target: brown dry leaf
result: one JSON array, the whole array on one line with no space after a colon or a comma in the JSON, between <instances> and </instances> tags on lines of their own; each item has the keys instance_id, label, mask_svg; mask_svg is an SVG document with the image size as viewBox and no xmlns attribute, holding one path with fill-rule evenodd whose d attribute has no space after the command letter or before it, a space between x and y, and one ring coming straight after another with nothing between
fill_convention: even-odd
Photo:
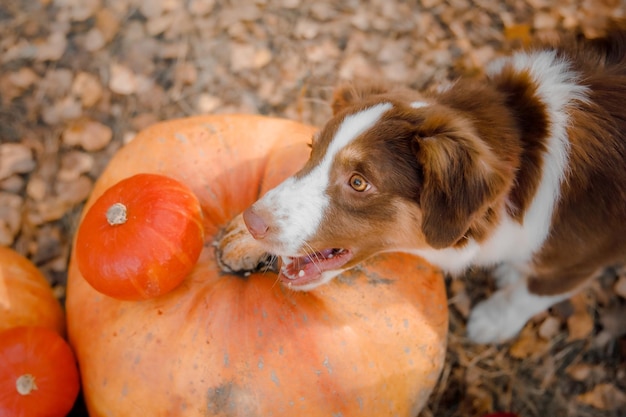
<instances>
[{"instance_id":1,"label":"brown dry leaf","mask_svg":"<svg viewBox=\"0 0 626 417\"><path fill-rule=\"evenodd\" d=\"M79 72L75 78L71 88L73 94L80 98L83 107L87 108L93 106L99 101L103 94L103 88L99 80L96 76L86 72Z\"/></svg>"},{"instance_id":2,"label":"brown dry leaf","mask_svg":"<svg viewBox=\"0 0 626 417\"><path fill-rule=\"evenodd\" d=\"M222 100L218 97L209 94L203 93L198 96L196 107L198 112L203 113L210 113L214 111L222 105Z\"/></svg>"},{"instance_id":3,"label":"brown dry leaf","mask_svg":"<svg viewBox=\"0 0 626 417\"><path fill-rule=\"evenodd\" d=\"M97 28L93 28L88 31L85 37L84 44L86 51L93 52L102 49L106 45L106 41L101 31Z\"/></svg>"},{"instance_id":4,"label":"brown dry leaf","mask_svg":"<svg viewBox=\"0 0 626 417\"><path fill-rule=\"evenodd\" d=\"M96 10L101 7L101 0L65 0L61 2L64 7L68 9L70 17L73 21L77 21L79 22L84 21L92 17Z\"/></svg>"},{"instance_id":5,"label":"brown dry leaf","mask_svg":"<svg viewBox=\"0 0 626 417\"><path fill-rule=\"evenodd\" d=\"M0 145L0 180L7 178L15 174L22 174L30 172L34 169L36 165L31 149L23 144L17 143L8 143Z\"/></svg>"},{"instance_id":6,"label":"brown dry leaf","mask_svg":"<svg viewBox=\"0 0 626 417\"><path fill-rule=\"evenodd\" d=\"M36 226L40 226L46 223L61 219L66 213L69 207L68 202L62 200L62 199L54 197L41 201L33 208L27 212L26 218L29 223Z\"/></svg>"},{"instance_id":7,"label":"brown dry leaf","mask_svg":"<svg viewBox=\"0 0 626 417\"><path fill-rule=\"evenodd\" d=\"M584 340L590 336L594 328L594 321L592 317L589 313L585 299L585 294L577 294L576 296L572 297L571 302L575 312L569 317L567 319L567 325L569 333L567 341Z\"/></svg>"},{"instance_id":8,"label":"brown dry leaf","mask_svg":"<svg viewBox=\"0 0 626 417\"><path fill-rule=\"evenodd\" d=\"M533 25L535 29L544 30L552 30L556 28L558 22L558 18L553 13L549 12L540 12L535 15L533 21Z\"/></svg>"},{"instance_id":9,"label":"brown dry leaf","mask_svg":"<svg viewBox=\"0 0 626 417\"><path fill-rule=\"evenodd\" d=\"M118 33L120 25L120 21L118 17L110 10L105 8L106 9L99 10L96 14L96 27L102 35L106 43L110 42L115 36Z\"/></svg>"},{"instance_id":10,"label":"brown dry leaf","mask_svg":"<svg viewBox=\"0 0 626 417\"><path fill-rule=\"evenodd\" d=\"M545 340L549 340L555 337L558 333L560 329L561 325L561 320L553 316L549 315L541 324L538 330L538 334L541 338Z\"/></svg>"},{"instance_id":11,"label":"brown dry leaf","mask_svg":"<svg viewBox=\"0 0 626 417\"><path fill-rule=\"evenodd\" d=\"M253 62L253 66L256 70L264 67L272 61L273 56L271 50L267 48L261 48L255 52Z\"/></svg>"},{"instance_id":12,"label":"brown dry leaf","mask_svg":"<svg viewBox=\"0 0 626 417\"><path fill-rule=\"evenodd\" d=\"M23 67L15 72L9 74L8 77L9 82L14 86L22 90L24 90L28 88L32 85L39 80L39 76L31 68Z\"/></svg>"},{"instance_id":13,"label":"brown dry leaf","mask_svg":"<svg viewBox=\"0 0 626 417\"><path fill-rule=\"evenodd\" d=\"M11 245L14 239L21 227L21 215L23 203L24 201L22 197L11 193L0 192L0 245L5 246Z\"/></svg>"},{"instance_id":14,"label":"brown dry leaf","mask_svg":"<svg viewBox=\"0 0 626 417\"><path fill-rule=\"evenodd\" d=\"M626 316L626 306L615 306L604 310L599 320L602 325L604 331L609 333L613 339L617 339L625 335L626 335L626 320L624 319Z\"/></svg>"},{"instance_id":15,"label":"brown dry leaf","mask_svg":"<svg viewBox=\"0 0 626 417\"><path fill-rule=\"evenodd\" d=\"M593 368L591 365L584 363L580 363L569 366L565 371L573 380L578 381L583 381L587 380L590 376L592 372Z\"/></svg>"},{"instance_id":16,"label":"brown dry leaf","mask_svg":"<svg viewBox=\"0 0 626 417\"><path fill-rule=\"evenodd\" d=\"M94 151L102 149L108 145L112 138L112 132L111 128L99 122L87 119L83 119L71 123L63 132L63 143L69 146L79 146L88 151Z\"/></svg>"},{"instance_id":17,"label":"brown dry leaf","mask_svg":"<svg viewBox=\"0 0 626 417\"><path fill-rule=\"evenodd\" d=\"M490 392L486 389L477 385L470 385L467 389L466 395L470 402L471 406L471 411L472 415L482 415L489 412L493 410L494 406L493 402L493 398Z\"/></svg>"},{"instance_id":18,"label":"brown dry leaf","mask_svg":"<svg viewBox=\"0 0 626 417\"><path fill-rule=\"evenodd\" d=\"M506 40L511 41L519 41L525 45L531 42L531 29L530 25L526 24L514 24L512 25L507 25L504 30L504 35Z\"/></svg>"},{"instance_id":19,"label":"brown dry leaf","mask_svg":"<svg viewBox=\"0 0 626 417\"><path fill-rule=\"evenodd\" d=\"M90 171L94 165L94 158L91 154L84 152L73 150L62 156L60 170L58 171L57 178L58 181L69 182L77 180L81 175Z\"/></svg>"},{"instance_id":20,"label":"brown dry leaf","mask_svg":"<svg viewBox=\"0 0 626 417\"><path fill-rule=\"evenodd\" d=\"M579 402L585 404L600 410L615 410L624 409L626 406L626 393L618 389L614 384L608 383L603 383L595 386L592 390L579 395L575 398Z\"/></svg>"},{"instance_id":21,"label":"brown dry leaf","mask_svg":"<svg viewBox=\"0 0 626 417\"><path fill-rule=\"evenodd\" d=\"M37 51L36 58L41 61L55 61L59 60L65 51L67 46L68 42L67 38L65 34L61 32L53 32L47 39L46 41L41 44L37 46Z\"/></svg>"},{"instance_id":22,"label":"brown dry leaf","mask_svg":"<svg viewBox=\"0 0 626 417\"><path fill-rule=\"evenodd\" d=\"M621 275L618 279L614 286L614 289L615 293L621 297L626 299L626 275Z\"/></svg>"},{"instance_id":23,"label":"brown dry leaf","mask_svg":"<svg viewBox=\"0 0 626 417\"><path fill-rule=\"evenodd\" d=\"M588 388L602 381L606 381L612 372L603 364L593 365L586 363L577 363L572 365L571 365L565 369L565 373L571 378L576 381L585 383Z\"/></svg>"},{"instance_id":24,"label":"brown dry leaf","mask_svg":"<svg viewBox=\"0 0 626 417\"><path fill-rule=\"evenodd\" d=\"M43 200L47 196L48 192L48 185L42 177L38 175L35 175L30 178L26 190L26 195L32 199L37 202Z\"/></svg>"},{"instance_id":25,"label":"brown dry leaf","mask_svg":"<svg viewBox=\"0 0 626 417\"><path fill-rule=\"evenodd\" d=\"M137 82L136 77L132 70L125 66L118 64L112 64L110 70L111 74L109 84L109 88L115 93L123 95L130 95L137 91Z\"/></svg>"},{"instance_id":26,"label":"brown dry leaf","mask_svg":"<svg viewBox=\"0 0 626 417\"><path fill-rule=\"evenodd\" d=\"M245 44L236 44L232 46L230 60L232 70L237 72L248 69L260 69L272 61L272 53L269 49L264 47L260 48L256 48L252 45Z\"/></svg>"},{"instance_id":27,"label":"brown dry leaf","mask_svg":"<svg viewBox=\"0 0 626 417\"><path fill-rule=\"evenodd\" d=\"M55 184L55 191L59 198L71 205L77 204L85 200L89 195L93 185L91 180L84 175L72 181L57 181Z\"/></svg>"},{"instance_id":28,"label":"brown dry leaf","mask_svg":"<svg viewBox=\"0 0 626 417\"><path fill-rule=\"evenodd\" d=\"M457 311L466 319L468 319L471 308L471 300L466 290L466 286L464 282L460 279L453 279L450 284L451 292L451 297L449 301L450 305L454 306Z\"/></svg>"},{"instance_id":29,"label":"brown dry leaf","mask_svg":"<svg viewBox=\"0 0 626 417\"><path fill-rule=\"evenodd\" d=\"M188 8L191 13L196 16L203 16L209 14L213 9L215 5L215 0L190 0Z\"/></svg>"},{"instance_id":30,"label":"brown dry leaf","mask_svg":"<svg viewBox=\"0 0 626 417\"><path fill-rule=\"evenodd\" d=\"M517 359L524 359L541 355L545 353L549 348L549 343L545 340L539 338L536 330L528 324L522 331L509 349L510 356Z\"/></svg>"}]
</instances>

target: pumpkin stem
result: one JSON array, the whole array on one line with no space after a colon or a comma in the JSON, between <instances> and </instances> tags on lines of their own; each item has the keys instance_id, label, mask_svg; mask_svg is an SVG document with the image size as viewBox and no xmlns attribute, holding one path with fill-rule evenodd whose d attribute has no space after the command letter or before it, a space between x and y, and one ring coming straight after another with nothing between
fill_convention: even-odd
<instances>
[{"instance_id":1,"label":"pumpkin stem","mask_svg":"<svg viewBox=\"0 0 626 417\"><path fill-rule=\"evenodd\" d=\"M109 224L112 226L123 224L127 221L127 209L125 205L121 203L116 203L109 207L106 213L106 217Z\"/></svg>"},{"instance_id":2,"label":"pumpkin stem","mask_svg":"<svg viewBox=\"0 0 626 417\"><path fill-rule=\"evenodd\" d=\"M16 388L17 392L21 395L29 395L33 391L38 389L38 388L35 382L35 377L30 374L24 374L17 378L16 383Z\"/></svg>"}]
</instances>

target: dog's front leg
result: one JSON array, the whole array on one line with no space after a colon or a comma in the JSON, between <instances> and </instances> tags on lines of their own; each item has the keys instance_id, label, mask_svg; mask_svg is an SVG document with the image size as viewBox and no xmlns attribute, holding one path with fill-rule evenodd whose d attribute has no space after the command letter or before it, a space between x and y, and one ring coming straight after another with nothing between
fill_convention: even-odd
<instances>
[{"instance_id":1,"label":"dog's front leg","mask_svg":"<svg viewBox=\"0 0 626 417\"><path fill-rule=\"evenodd\" d=\"M547 309L553 305L570 297L574 292L548 296L532 294L528 288L528 281L525 275L511 265L503 264L494 271L500 289L486 300L479 303L473 308L468 319L467 332L469 339L476 343L496 343L503 342L515 336L533 316Z\"/></svg>"}]
</instances>

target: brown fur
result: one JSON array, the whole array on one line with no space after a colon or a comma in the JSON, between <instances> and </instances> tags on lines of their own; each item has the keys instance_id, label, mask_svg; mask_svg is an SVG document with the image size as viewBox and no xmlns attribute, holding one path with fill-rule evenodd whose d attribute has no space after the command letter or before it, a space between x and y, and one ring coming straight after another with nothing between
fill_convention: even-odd
<instances>
[{"instance_id":1,"label":"brown fur","mask_svg":"<svg viewBox=\"0 0 626 417\"><path fill-rule=\"evenodd\" d=\"M312 245L316 247L363 245L362 253L351 262L356 263L376 252L392 248L463 246L469 236L482 242L500 220L498 214L503 205L514 220L521 222L537 190L543 166L541 162L551 121L547 109L538 96L534 82L529 75L506 67L488 81L462 80L442 92L433 92L423 96L403 90L388 89L380 85L340 87L335 94L333 105L335 116L322 131L313 148L311 161L299 175L303 175L318 163L344 116L385 100L394 106L377 125L341 152L338 158L340 168L332 179L329 193L337 204L328 215L334 222L324 222ZM591 41L570 40L559 54L573 62L574 69L582 74L580 82L590 88L589 103L571 103L568 133L571 147L569 168L555 212L549 237L534 260L534 275L528 280L531 293L554 294L572 290L604 267L625 261L626 255L626 34L616 30L608 38ZM378 187L367 196L353 195L340 185L356 169ZM429 107L411 108L410 101L426 100Z\"/></svg>"}]
</instances>

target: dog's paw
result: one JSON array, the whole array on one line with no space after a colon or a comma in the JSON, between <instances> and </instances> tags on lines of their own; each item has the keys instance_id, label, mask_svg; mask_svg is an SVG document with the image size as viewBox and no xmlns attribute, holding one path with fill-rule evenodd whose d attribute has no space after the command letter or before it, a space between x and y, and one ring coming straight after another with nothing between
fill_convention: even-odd
<instances>
[{"instance_id":1,"label":"dog's paw","mask_svg":"<svg viewBox=\"0 0 626 417\"><path fill-rule=\"evenodd\" d=\"M487 344L488 343L500 343L512 338L523 328L528 318L526 315L519 313L511 303L510 298L505 291L500 290L494 294L488 299L480 303L473 308L470 314L467 325L467 335L469 339L475 343Z\"/></svg>"},{"instance_id":2,"label":"dog's paw","mask_svg":"<svg viewBox=\"0 0 626 417\"><path fill-rule=\"evenodd\" d=\"M271 256L263 250L262 246L252 236L247 229L241 215L239 215L229 222L217 237L214 243L216 254L216 260L219 267L226 272L242 273L243 274L260 270L265 270L270 269Z\"/></svg>"}]
</instances>

